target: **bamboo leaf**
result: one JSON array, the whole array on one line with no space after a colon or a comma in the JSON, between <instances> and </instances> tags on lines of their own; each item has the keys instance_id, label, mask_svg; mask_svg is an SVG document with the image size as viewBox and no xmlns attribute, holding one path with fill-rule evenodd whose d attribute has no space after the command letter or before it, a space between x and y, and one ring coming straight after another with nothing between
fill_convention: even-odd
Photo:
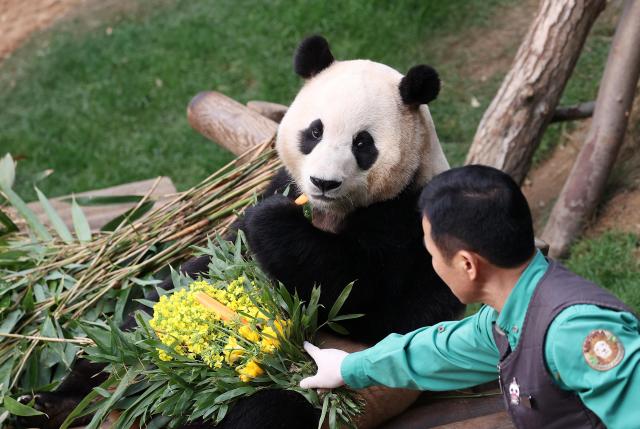
<instances>
[{"instance_id":1,"label":"bamboo leaf","mask_svg":"<svg viewBox=\"0 0 640 429\"><path fill-rule=\"evenodd\" d=\"M0 161L0 187L5 187L11 189L14 183L15 177L15 162L12 157L8 152Z\"/></svg>"},{"instance_id":2,"label":"bamboo leaf","mask_svg":"<svg viewBox=\"0 0 640 429\"><path fill-rule=\"evenodd\" d=\"M110 221L101 228L101 231L106 232L111 232L116 230L122 223L129 224L140 218L145 214L153 207L154 203L153 201L147 201L138 207L130 209Z\"/></svg>"},{"instance_id":3,"label":"bamboo leaf","mask_svg":"<svg viewBox=\"0 0 640 429\"><path fill-rule=\"evenodd\" d=\"M44 241L51 241L52 237L47 230L34 213L26 204L12 189L7 187L0 183L0 190L4 193L11 204L27 222L32 230L38 237Z\"/></svg>"},{"instance_id":4,"label":"bamboo leaf","mask_svg":"<svg viewBox=\"0 0 640 429\"><path fill-rule=\"evenodd\" d=\"M331 308L328 315L328 320L330 321L334 319L337 315L348 297L352 289L354 283L352 282L345 287Z\"/></svg>"},{"instance_id":5,"label":"bamboo leaf","mask_svg":"<svg viewBox=\"0 0 640 429\"><path fill-rule=\"evenodd\" d=\"M75 197L76 202L81 206L94 206L111 205L118 204L137 203L144 197L140 195L113 195L111 196L81 196ZM72 202L74 197L69 197L62 200L66 202Z\"/></svg>"},{"instance_id":6,"label":"bamboo leaf","mask_svg":"<svg viewBox=\"0 0 640 429\"><path fill-rule=\"evenodd\" d=\"M8 412L14 415L19 416L32 416L43 415L45 414L31 407L23 404L12 398L5 395L3 405Z\"/></svg>"},{"instance_id":7,"label":"bamboo leaf","mask_svg":"<svg viewBox=\"0 0 640 429\"><path fill-rule=\"evenodd\" d=\"M61 239L67 243L70 243L74 240L68 228L50 202L42 192L38 188L34 186L40 203L43 208L56 232L57 232Z\"/></svg>"},{"instance_id":8,"label":"bamboo leaf","mask_svg":"<svg viewBox=\"0 0 640 429\"><path fill-rule=\"evenodd\" d=\"M18 231L19 229L11 219L1 210L0 211L0 224L4 226L4 228L0 229L0 237L7 234Z\"/></svg>"},{"instance_id":9,"label":"bamboo leaf","mask_svg":"<svg viewBox=\"0 0 640 429\"><path fill-rule=\"evenodd\" d=\"M10 313L5 318L0 326L0 333L11 333L18 321L23 315L25 313L21 310L15 310ZM0 337L0 342L1 342L7 337Z\"/></svg>"},{"instance_id":10,"label":"bamboo leaf","mask_svg":"<svg viewBox=\"0 0 640 429\"><path fill-rule=\"evenodd\" d=\"M89 224L85 215L80 207L74 199L72 202L72 218L75 231L78 238L81 242L86 242L91 240L91 232Z\"/></svg>"}]
</instances>

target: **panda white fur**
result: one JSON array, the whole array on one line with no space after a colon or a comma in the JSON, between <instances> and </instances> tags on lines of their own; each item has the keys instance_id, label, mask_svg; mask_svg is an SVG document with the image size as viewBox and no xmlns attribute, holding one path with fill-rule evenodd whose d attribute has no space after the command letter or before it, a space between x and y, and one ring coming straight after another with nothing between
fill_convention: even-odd
<instances>
[{"instance_id":1,"label":"panda white fur","mask_svg":"<svg viewBox=\"0 0 640 429\"><path fill-rule=\"evenodd\" d=\"M348 313L364 313L366 317L344 322L353 340L372 344L392 332L402 333L460 316L463 307L432 269L430 257L423 246L420 214L417 202L421 188L431 177L448 168L426 103L436 98L439 91L439 82L436 72L428 66L415 66L404 76L388 66L367 60L335 61L326 40L319 36L312 36L301 43L294 57L294 69L306 81L279 125L276 147L285 167L272 182L258 204L248 210L237 226L246 234L250 249L266 273L306 299L315 285L321 286L321 303L328 310L347 283L355 281L353 290L342 311ZM261 391L235 404L218 428L298 428L317 427L319 413L298 393L287 391ZM80 359L57 391L35 395L35 404L52 418L28 418L30 427L55 428L91 388L104 379L98 373L103 367ZM208 259L196 258L182 265L181 271L193 276L207 271ZM313 223L292 200L302 192L309 196L313 209ZM184 426L190 429L211 427L210 422ZM171 288L169 278L160 287ZM134 326L133 318L124 326ZM282 194L287 187L290 191L286 197Z\"/></svg>"},{"instance_id":2,"label":"panda white fur","mask_svg":"<svg viewBox=\"0 0 640 429\"><path fill-rule=\"evenodd\" d=\"M436 134L427 105L408 104L403 101L400 90L403 75L388 66L367 60L333 61L324 69L308 77L280 124L276 142L277 151L288 171L301 191L308 195L314 207L331 212L346 214L358 207L365 207L377 202L394 198L409 185L421 187L433 176L449 168ZM439 84L435 72L423 66L414 69L425 85L437 87L430 91L434 97ZM322 48L324 39L314 38L304 41L296 58L312 55L315 49Z\"/></svg>"}]
</instances>

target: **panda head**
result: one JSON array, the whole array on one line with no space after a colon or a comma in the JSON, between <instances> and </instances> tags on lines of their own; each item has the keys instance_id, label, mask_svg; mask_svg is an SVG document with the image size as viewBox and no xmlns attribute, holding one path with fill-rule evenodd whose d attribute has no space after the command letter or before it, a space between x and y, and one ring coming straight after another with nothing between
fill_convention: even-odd
<instances>
[{"instance_id":1,"label":"panda head","mask_svg":"<svg viewBox=\"0 0 640 429\"><path fill-rule=\"evenodd\" d=\"M411 68L406 76L385 65L367 60L335 61L325 38L313 35L301 43L294 57L294 70L306 81L280 123L275 146L286 168L302 192L308 195L314 209L336 213L346 214L358 207L394 198L410 185L421 186L433 176L449 167L438 141L430 114L426 104L436 98L440 85L437 73L429 66L421 65Z\"/></svg>"}]
</instances>

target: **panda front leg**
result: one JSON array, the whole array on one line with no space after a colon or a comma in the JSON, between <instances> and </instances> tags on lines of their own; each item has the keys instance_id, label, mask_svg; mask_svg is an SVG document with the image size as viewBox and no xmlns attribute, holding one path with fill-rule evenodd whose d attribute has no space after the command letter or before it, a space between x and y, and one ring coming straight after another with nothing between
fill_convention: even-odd
<instances>
[{"instance_id":1,"label":"panda front leg","mask_svg":"<svg viewBox=\"0 0 640 429\"><path fill-rule=\"evenodd\" d=\"M243 228L251 252L263 270L273 278L283 283L290 292L297 291L302 299L308 300L315 284L321 287L321 303L331 305L348 283L357 280L358 262L356 245L343 235L331 233L318 229L304 216L303 209L288 198L281 195L273 195L245 212ZM359 306L366 307L371 295L355 286L348 301L357 302Z\"/></svg>"}]
</instances>

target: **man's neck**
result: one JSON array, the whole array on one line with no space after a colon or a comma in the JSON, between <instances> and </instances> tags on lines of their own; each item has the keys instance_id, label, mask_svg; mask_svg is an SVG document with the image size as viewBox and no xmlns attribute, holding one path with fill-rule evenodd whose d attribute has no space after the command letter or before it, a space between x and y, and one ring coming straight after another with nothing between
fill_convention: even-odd
<instances>
[{"instance_id":1,"label":"man's neck","mask_svg":"<svg viewBox=\"0 0 640 429\"><path fill-rule=\"evenodd\" d=\"M500 313L504 305L519 279L530 263L535 256L535 252L534 255L522 264L513 268L504 268L494 267L487 273L487 277L482 288L483 292L482 302L490 306Z\"/></svg>"}]
</instances>

